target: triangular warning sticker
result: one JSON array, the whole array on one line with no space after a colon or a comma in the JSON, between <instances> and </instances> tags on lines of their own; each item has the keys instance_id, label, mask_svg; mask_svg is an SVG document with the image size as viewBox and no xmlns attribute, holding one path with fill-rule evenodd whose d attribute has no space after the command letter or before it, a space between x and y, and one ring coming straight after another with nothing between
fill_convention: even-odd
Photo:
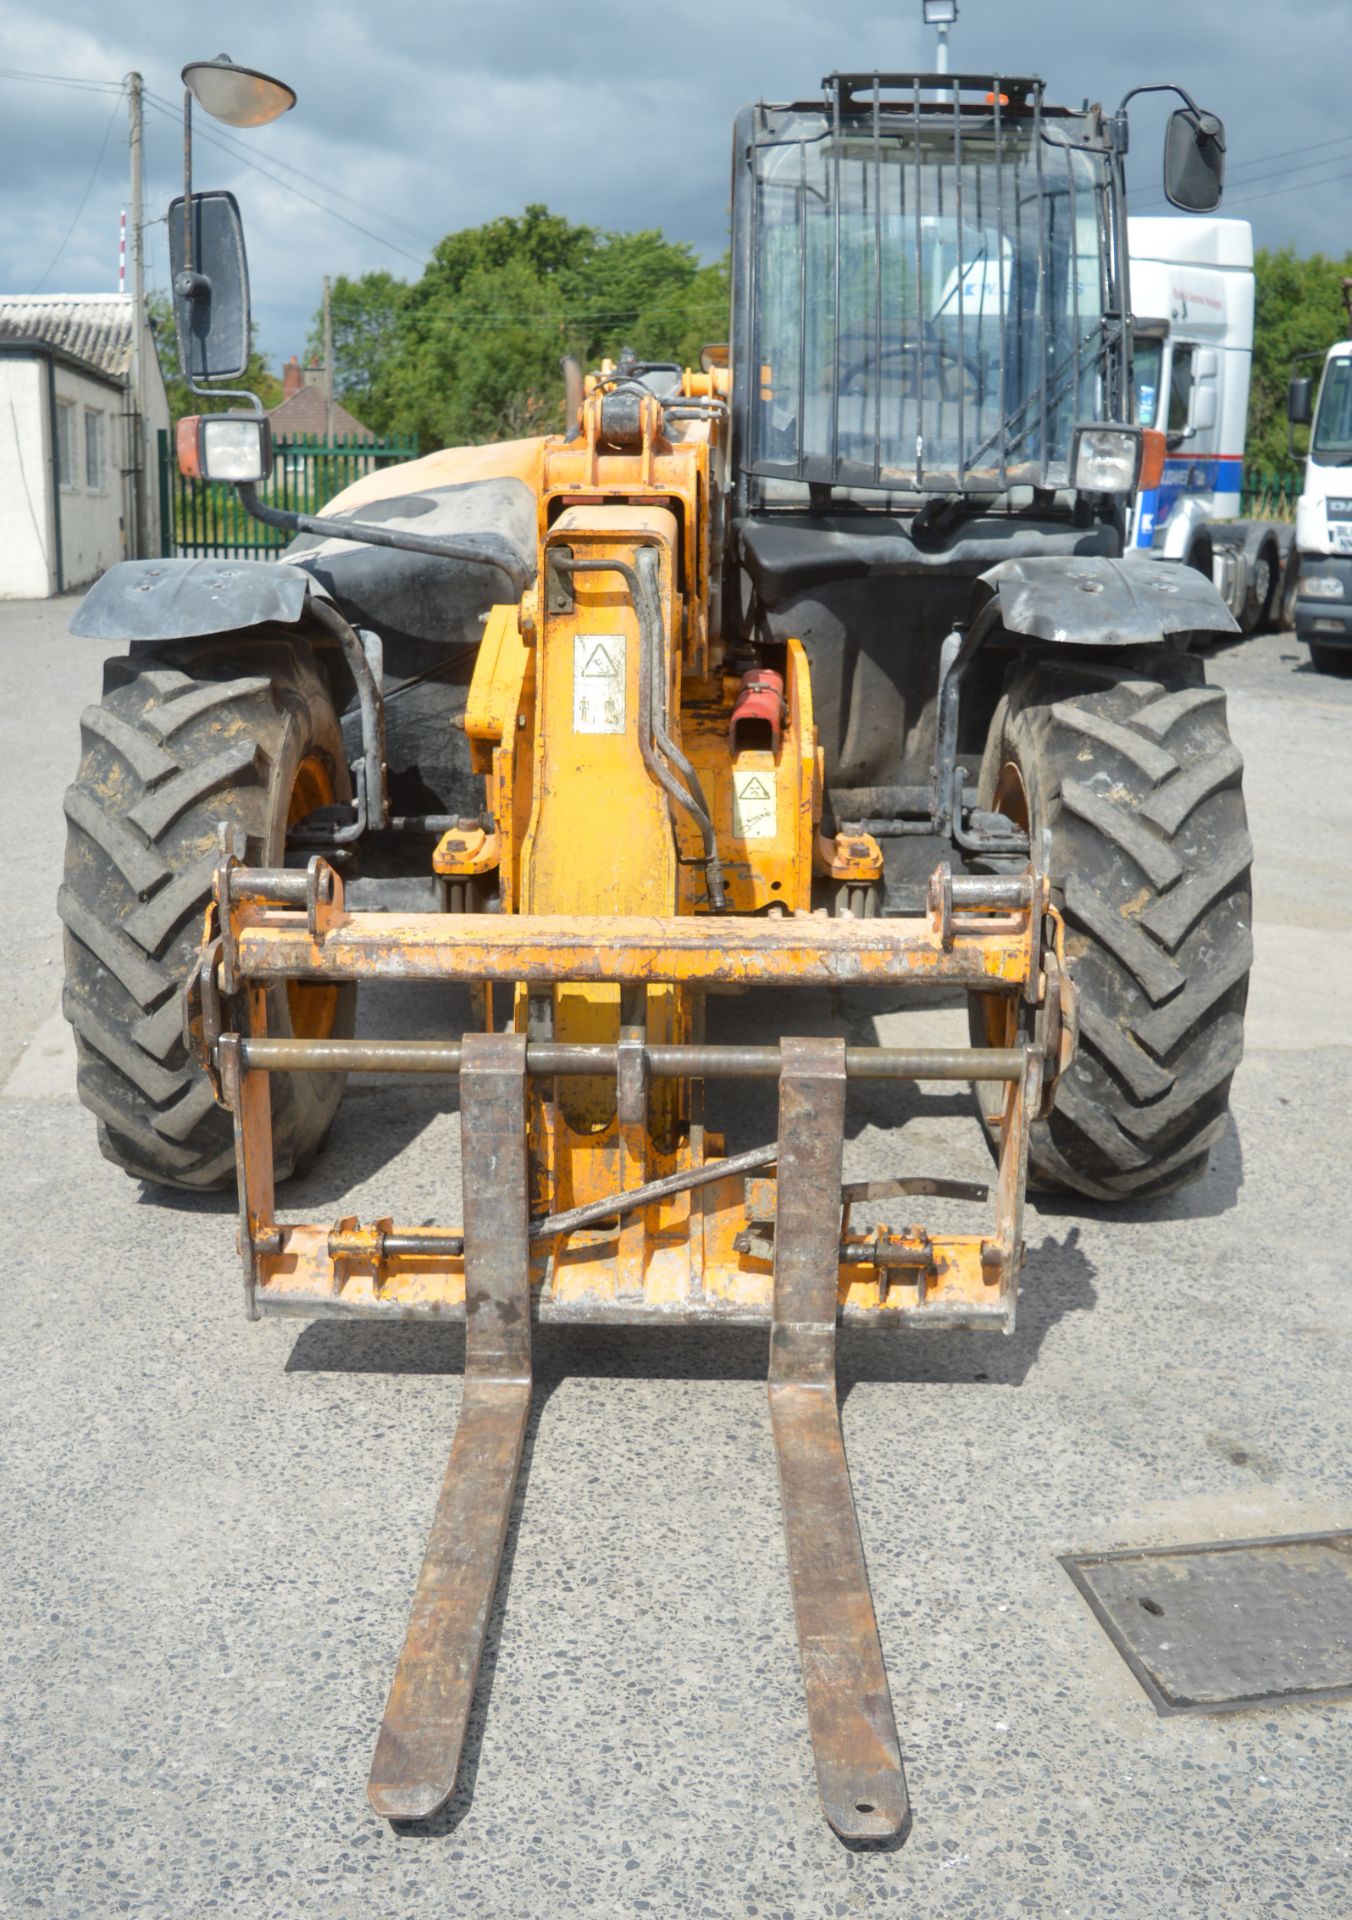
<instances>
[{"instance_id":1,"label":"triangular warning sticker","mask_svg":"<svg viewBox=\"0 0 1352 1920\"><path fill-rule=\"evenodd\" d=\"M739 784L739 799L744 802L748 800L762 800L770 798L770 790L758 776L753 775Z\"/></svg>"},{"instance_id":2,"label":"triangular warning sticker","mask_svg":"<svg viewBox=\"0 0 1352 1920\"><path fill-rule=\"evenodd\" d=\"M584 664L581 670L583 677L593 677L616 678L619 674L619 663L607 650L604 644L598 644Z\"/></svg>"}]
</instances>

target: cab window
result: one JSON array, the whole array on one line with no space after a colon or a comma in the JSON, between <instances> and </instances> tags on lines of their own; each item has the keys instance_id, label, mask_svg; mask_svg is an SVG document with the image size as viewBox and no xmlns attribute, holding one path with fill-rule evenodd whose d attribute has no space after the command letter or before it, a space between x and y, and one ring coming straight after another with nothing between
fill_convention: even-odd
<instances>
[{"instance_id":1,"label":"cab window","mask_svg":"<svg viewBox=\"0 0 1352 1920\"><path fill-rule=\"evenodd\" d=\"M1175 347L1171 364L1166 431L1170 434L1185 434L1189 427L1193 373L1193 349L1189 347Z\"/></svg>"}]
</instances>

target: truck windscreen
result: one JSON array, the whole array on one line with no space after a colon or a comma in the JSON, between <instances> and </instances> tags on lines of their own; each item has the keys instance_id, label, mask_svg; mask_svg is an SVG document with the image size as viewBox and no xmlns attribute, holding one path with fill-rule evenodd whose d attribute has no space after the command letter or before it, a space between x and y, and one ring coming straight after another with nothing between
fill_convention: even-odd
<instances>
[{"instance_id":1,"label":"truck windscreen","mask_svg":"<svg viewBox=\"0 0 1352 1920\"><path fill-rule=\"evenodd\" d=\"M1103 360L1110 341L1104 261L1107 188L1105 158L1028 119L974 117L956 133L951 120L889 132L832 130L818 117L799 113L757 152L756 364L761 368L752 457L757 472L839 485L932 491L995 490L1016 483L1064 484L1074 424L1104 417Z\"/></svg>"},{"instance_id":2,"label":"truck windscreen","mask_svg":"<svg viewBox=\"0 0 1352 1920\"><path fill-rule=\"evenodd\" d=\"M1352 356L1331 360L1325 374L1311 446L1312 457L1327 464L1352 464Z\"/></svg>"}]
</instances>

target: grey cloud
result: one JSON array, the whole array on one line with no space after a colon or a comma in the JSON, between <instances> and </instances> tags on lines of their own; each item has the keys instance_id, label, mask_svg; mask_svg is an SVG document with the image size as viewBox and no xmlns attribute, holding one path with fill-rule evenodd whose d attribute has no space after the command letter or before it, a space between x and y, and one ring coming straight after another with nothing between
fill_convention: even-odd
<instances>
[{"instance_id":1,"label":"grey cloud","mask_svg":"<svg viewBox=\"0 0 1352 1920\"><path fill-rule=\"evenodd\" d=\"M459 0L435 8L332 4L300 9L238 0L211 6L143 0L130 20L122 10L68 1L51 11L10 0L0 8L5 64L114 78L137 66L156 95L176 105L182 61L221 50L290 78L301 97L298 110L276 126L237 137L262 167L288 161L328 184L290 183L324 201L342 190L433 236L542 200L569 217L602 226L658 225L712 257L725 246L731 117L746 98L811 95L830 68L903 69L931 62L918 0L832 6L816 0L689 0L677 10L586 0L565 9L541 0ZM1352 146L1302 175L1302 191L1249 199L1292 180L1275 172L1317 152L1246 171L1244 162L1344 137L1352 19L1346 0L1306 0L1297 32L1270 0L1136 0L1131 8L1080 0L961 0L953 64L967 70L1043 73L1059 98L1115 101L1135 83L1175 77L1227 120L1233 184L1228 210L1252 220L1259 242L1342 250ZM324 273L357 273L378 265L415 277L419 263L353 230L205 142L198 150L198 182L232 187L244 205L261 342L274 361L303 346ZM83 190L111 100L0 81L0 285L25 292L60 240ZM51 287L85 291L112 283L118 210L125 201L125 140L117 129L100 179ZM1157 200L1163 105L1144 101L1134 117L1130 184L1141 207ZM179 162L176 126L153 110L146 125L152 219L174 188ZM395 246L421 256L421 244L390 222L333 197L333 205ZM165 283L163 227L148 232L152 279Z\"/></svg>"}]
</instances>

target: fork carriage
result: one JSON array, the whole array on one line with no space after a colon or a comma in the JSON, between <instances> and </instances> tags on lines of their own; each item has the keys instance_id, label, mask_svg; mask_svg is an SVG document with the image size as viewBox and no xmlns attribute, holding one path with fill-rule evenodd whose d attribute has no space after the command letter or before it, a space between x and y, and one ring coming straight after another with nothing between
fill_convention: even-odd
<instances>
[{"instance_id":1,"label":"fork carriage","mask_svg":"<svg viewBox=\"0 0 1352 1920\"><path fill-rule=\"evenodd\" d=\"M465 1382L460 1421L370 1779L372 1803L390 1818L425 1818L452 1792L510 1510L530 1401L531 1323L769 1323L769 1397L810 1722L822 1801L834 1829L850 1839L895 1836L909 1818L905 1781L840 1432L835 1383L836 1322L1012 1329L1017 1301L1029 1122L1048 1105L1073 1048L1072 992L1061 963L1062 930L1042 872L976 879L935 871L925 913L898 919L738 918L736 941L710 942L708 921L691 918L347 913L340 874L316 855L305 872L250 870L223 835L212 926L184 1003L189 1041L234 1117L247 1312L466 1321ZM459 1076L462 1221L435 1229L346 1219L303 1225L278 1221L273 1190L269 1075L342 1070ZM986 1234L851 1226L853 1206L920 1194L984 1202L985 1186L918 1175L843 1183L844 1107L850 1079L995 1082L1003 1087L993 1219ZM703 989L729 984L758 988L843 984L964 989L1001 1002L1011 1045L976 1049L847 1047L842 1040L784 1037L776 1047L649 1039L649 1007L674 992L698 1006ZM512 1008L514 1030L470 1032L454 1041L269 1038L266 987L276 979L327 984L370 978L478 983L488 1004ZM704 1081L738 1077L777 1078L780 1120L774 1145L730 1156L702 1119ZM582 982L618 987L621 1016L617 1042L557 1041L550 1036L556 994ZM568 1092L602 1084L611 1089L613 1119L583 1127Z\"/></svg>"}]
</instances>

